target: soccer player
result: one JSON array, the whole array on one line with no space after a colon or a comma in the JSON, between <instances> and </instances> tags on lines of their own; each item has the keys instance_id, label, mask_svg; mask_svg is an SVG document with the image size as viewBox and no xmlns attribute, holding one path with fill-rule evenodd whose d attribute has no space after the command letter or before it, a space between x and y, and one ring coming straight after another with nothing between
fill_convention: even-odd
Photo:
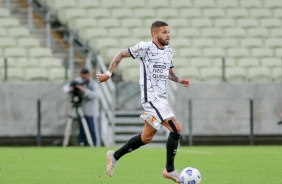
<instances>
[{"instance_id":1,"label":"soccer player","mask_svg":"<svg viewBox=\"0 0 282 184\"><path fill-rule=\"evenodd\" d=\"M152 24L151 29L152 41L146 42L143 41L130 48L123 50L116 54L111 63L107 72L103 74L96 74L99 83L104 82L110 78L115 69L123 58L130 57L134 59L139 58L140 68L140 80L141 102L145 112L144 114L140 116L143 121L144 119L144 128L141 134L131 138L126 144L116 151L107 151L107 158L108 162L107 167L107 174L112 177L117 162L121 157L130 152L137 149L142 146L151 142L154 136L163 124L166 128L170 131L166 146L166 166L163 172L164 177L179 183L179 174L174 167L174 159L176 154L181 132L181 125L175 117L168 104L167 87L168 79L181 84L185 87L189 87L190 83L188 79L179 79L174 73L172 60L173 54L172 50L169 46L169 34L170 32L168 24L162 21L156 21Z\"/></svg>"}]
</instances>

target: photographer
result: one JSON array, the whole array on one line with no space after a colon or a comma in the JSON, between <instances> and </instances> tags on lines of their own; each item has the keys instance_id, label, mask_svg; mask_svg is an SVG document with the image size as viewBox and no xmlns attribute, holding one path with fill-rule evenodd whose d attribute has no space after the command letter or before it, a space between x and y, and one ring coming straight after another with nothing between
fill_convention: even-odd
<instances>
[{"instance_id":1,"label":"photographer","mask_svg":"<svg viewBox=\"0 0 282 184\"><path fill-rule=\"evenodd\" d=\"M72 82L68 83L63 87L63 91L70 94L72 99L71 101L73 106L79 107L80 106L81 107L85 117L84 117L87 123L93 142L95 146L99 146L100 142L98 123L94 113L95 113L95 99L98 98L98 94L96 86L96 84L92 78L91 78L89 70L84 68L85 69L82 69L80 73L80 77L75 78ZM87 141L85 133L82 125L81 118L82 117L77 117L79 129L79 133L78 140L80 145L82 146L89 145Z\"/></svg>"}]
</instances>

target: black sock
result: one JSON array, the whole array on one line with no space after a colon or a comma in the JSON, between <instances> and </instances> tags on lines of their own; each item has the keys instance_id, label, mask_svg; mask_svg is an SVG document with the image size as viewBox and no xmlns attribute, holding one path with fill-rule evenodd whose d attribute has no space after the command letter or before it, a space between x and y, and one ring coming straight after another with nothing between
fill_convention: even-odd
<instances>
[{"instance_id":1,"label":"black sock","mask_svg":"<svg viewBox=\"0 0 282 184\"><path fill-rule=\"evenodd\" d=\"M174 169L174 159L176 154L179 141L180 137L180 134L175 133L171 132L170 132L167 142L166 146L167 150L166 161L166 168L167 172L171 172L174 171L175 167Z\"/></svg>"},{"instance_id":2,"label":"black sock","mask_svg":"<svg viewBox=\"0 0 282 184\"><path fill-rule=\"evenodd\" d=\"M135 136L131 138L128 142L119 149L116 151L115 151L114 155L113 155L116 160L120 159L122 156L134 150L135 150L144 145L144 143L143 143L141 138L141 134L136 136Z\"/></svg>"}]
</instances>

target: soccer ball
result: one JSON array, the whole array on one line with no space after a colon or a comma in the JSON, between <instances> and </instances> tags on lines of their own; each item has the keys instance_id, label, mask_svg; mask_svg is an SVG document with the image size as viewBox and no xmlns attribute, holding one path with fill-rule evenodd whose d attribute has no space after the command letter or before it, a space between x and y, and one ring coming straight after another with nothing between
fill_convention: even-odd
<instances>
[{"instance_id":1,"label":"soccer ball","mask_svg":"<svg viewBox=\"0 0 282 184\"><path fill-rule=\"evenodd\" d=\"M201 175L199 171L196 168L188 167L184 169L183 169L181 173L180 174L180 183L183 184L200 184L201 180Z\"/></svg>"}]
</instances>

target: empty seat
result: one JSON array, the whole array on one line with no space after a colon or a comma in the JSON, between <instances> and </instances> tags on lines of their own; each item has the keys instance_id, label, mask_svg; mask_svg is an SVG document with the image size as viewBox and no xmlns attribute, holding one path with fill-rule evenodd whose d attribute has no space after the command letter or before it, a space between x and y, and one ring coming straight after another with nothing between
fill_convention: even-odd
<instances>
[{"instance_id":1,"label":"empty seat","mask_svg":"<svg viewBox=\"0 0 282 184\"><path fill-rule=\"evenodd\" d=\"M24 80L25 76L24 70L21 68L14 68L10 67L7 72L8 74L8 80Z\"/></svg>"},{"instance_id":2,"label":"empty seat","mask_svg":"<svg viewBox=\"0 0 282 184\"><path fill-rule=\"evenodd\" d=\"M238 59L238 66L241 67L247 68L252 67L258 67L260 64L259 60L256 58L242 58Z\"/></svg>"},{"instance_id":3,"label":"empty seat","mask_svg":"<svg viewBox=\"0 0 282 184\"><path fill-rule=\"evenodd\" d=\"M64 9L65 8L69 8L76 7L77 3L76 5L76 0L70 0L66 1L58 0L47 0L46 2L49 7L51 7L51 9L56 10Z\"/></svg>"},{"instance_id":4,"label":"empty seat","mask_svg":"<svg viewBox=\"0 0 282 184\"><path fill-rule=\"evenodd\" d=\"M262 2L258 0L246 0L248 1L244 0L241 0L240 3L241 7L246 8L258 8L262 7Z\"/></svg>"},{"instance_id":5,"label":"empty seat","mask_svg":"<svg viewBox=\"0 0 282 184\"><path fill-rule=\"evenodd\" d=\"M16 39L15 38L7 37L0 37L0 48L11 47L18 45L16 43Z\"/></svg>"},{"instance_id":6,"label":"empty seat","mask_svg":"<svg viewBox=\"0 0 282 184\"><path fill-rule=\"evenodd\" d=\"M255 48L251 50L252 56L257 57L273 57L273 51L269 48Z\"/></svg>"},{"instance_id":7,"label":"empty seat","mask_svg":"<svg viewBox=\"0 0 282 184\"><path fill-rule=\"evenodd\" d=\"M8 27L19 26L20 24L19 20L15 18L9 17L5 18L0 18L0 27Z\"/></svg>"},{"instance_id":8,"label":"empty seat","mask_svg":"<svg viewBox=\"0 0 282 184\"><path fill-rule=\"evenodd\" d=\"M91 39L89 43L91 47L92 46L94 48L102 49L104 48L117 47L119 44L117 39L111 38L93 38L95 39Z\"/></svg>"},{"instance_id":9,"label":"empty seat","mask_svg":"<svg viewBox=\"0 0 282 184\"><path fill-rule=\"evenodd\" d=\"M126 48L119 47L115 47L113 48L109 48L102 50L101 49L101 54L103 58L105 63L109 65L115 55L120 52L120 51L125 49Z\"/></svg>"},{"instance_id":10,"label":"empty seat","mask_svg":"<svg viewBox=\"0 0 282 184\"><path fill-rule=\"evenodd\" d=\"M187 27L189 24L187 19L185 18L169 18L171 19L167 19L169 20L167 21L170 26L174 28L185 27Z\"/></svg>"},{"instance_id":11,"label":"empty seat","mask_svg":"<svg viewBox=\"0 0 282 184\"><path fill-rule=\"evenodd\" d=\"M211 27L212 25L212 21L210 19L202 18L195 18L191 20L191 26L194 27L200 28L201 27Z\"/></svg>"},{"instance_id":12,"label":"empty seat","mask_svg":"<svg viewBox=\"0 0 282 184\"><path fill-rule=\"evenodd\" d=\"M252 28L248 29L248 34L250 37L254 37L263 38L269 37L269 34L267 29L265 28Z\"/></svg>"},{"instance_id":13,"label":"empty seat","mask_svg":"<svg viewBox=\"0 0 282 184\"><path fill-rule=\"evenodd\" d=\"M216 4L214 0L198 0L194 1L194 6L198 8L211 8L216 6Z\"/></svg>"},{"instance_id":14,"label":"empty seat","mask_svg":"<svg viewBox=\"0 0 282 184\"><path fill-rule=\"evenodd\" d=\"M77 6L80 8L88 9L89 8L98 8L99 6L99 0L90 0L92 1L86 0L81 0L77 1Z\"/></svg>"},{"instance_id":15,"label":"empty seat","mask_svg":"<svg viewBox=\"0 0 282 184\"><path fill-rule=\"evenodd\" d=\"M217 28L203 28L202 31L202 36L212 38L218 38L222 37L223 33L221 29Z\"/></svg>"},{"instance_id":16,"label":"empty seat","mask_svg":"<svg viewBox=\"0 0 282 184\"><path fill-rule=\"evenodd\" d=\"M48 80L51 81L62 81L66 79L66 78L68 79L72 78L71 73L68 69L67 72L65 68L51 68L49 71Z\"/></svg>"},{"instance_id":17,"label":"empty seat","mask_svg":"<svg viewBox=\"0 0 282 184\"><path fill-rule=\"evenodd\" d=\"M120 26L119 19L115 18L102 18L98 20L98 22L99 26L105 28L118 27Z\"/></svg>"},{"instance_id":18,"label":"empty seat","mask_svg":"<svg viewBox=\"0 0 282 184\"><path fill-rule=\"evenodd\" d=\"M193 46L202 48L207 47L213 47L214 45L214 43L212 39L202 38L198 38L200 39L193 39L192 43L193 45Z\"/></svg>"},{"instance_id":19,"label":"empty seat","mask_svg":"<svg viewBox=\"0 0 282 184\"><path fill-rule=\"evenodd\" d=\"M222 79L222 69L215 67L210 67L208 68L202 68L201 71L201 76L204 81L221 81Z\"/></svg>"},{"instance_id":20,"label":"empty seat","mask_svg":"<svg viewBox=\"0 0 282 184\"><path fill-rule=\"evenodd\" d=\"M227 50L227 53L229 57L235 57L233 58L240 57L247 57L249 56L249 52L248 49L244 48L231 48Z\"/></svg>"},{"instance_id":21,"label":"empty seat","mask_svg":"<svg viewBox=\"0 0 282 184\"><path fill-rule=\"evenodd\" d=\"M249 78L252 81L262 82L267 81L271 81L272 79L272 77L269 69L264 67L253 67L248 70Z\"/></svg>"},{"instance_id":22,"label":"empty seat","mask_svg":"<svg viewBox=\"0 0 282 184\"><path fill-rule=\"evenodd\" d=\"M78 31L79 36L85 40L87 40L87 41L92 38L95 38L108 37L108 32L106 28L103 28L93 27L91 28L87 28L79 30L79 33Z\"/></svg>"},{"instance_id":23,"label":"empty seat","mask_svg":"<svg viewBox=\"0 0 282 184\"><path fill-rule=\"evenodd\" d=\"M133 16L133 14L132 10L127 9L123 8L118 8L120 9L115 9L111 10L111 13L112 17L118 18L122 18L131 17Z\"/></svg>"},{"instance_id":24,"label":"empty seat","mask_svg":"<svg viewBox=\"0 0 282 184\"><path fill-rule=\"evenodd\" d=\"M272 15L276 18L282 18L282 9L275 9L273 12L274 15Z\"/></svg>"},{"instance_id":25,"label":"empty seat","mask_svg":"<svg viewBox=\"0 0 282 184\"><path fill-rule=\"evenodd\" d=\"M214 66L217 67L218 67L222 68L224 64L225 67L233 67L237 66L236 60L233 58L223 57L225 58L215 58L213 62L214 62Z\"/></svg>"},{"instance_id":26,"label":"empty seat","mask_svg":"<svg viewBox=\"0 0 282 184\"><path fill-rule=\"evenodd\" d=\"M226 48L237 47L238 45L238 40L233 38L223 38L221 39L217 39L216 42L216 46L220 47L221 48Z\"/></svg>"},{"instance_id":27,"label":"empty seat","mask_svg":"<svg viewBox=\"0 0 282 184\"><path fill-rule=\"evenodd\" d=\"M167 8L160 8L162 9L157 9L157 16L163 18L174 18L179 16L178 13L179 12L175 9Z\"/></svg>"},{"instance_id":28,"label":"empty seat","mask_svg":"<svg viewBox=\"0 0 282 184\"><path fill-rule=\"evenodd\" d=\"M272 28L270 31L271 36L274 37L282 37L282 28Z\"/></svg>"},{"instance_id":29,"label":"empty seat","mask_svg":"<svg viewBox=\"0 0 282 184\"><path fill-rule=\"evenodd\" d=\"M170 7L169 6L169 1L167 0L163 0L161 3L157 1L153 0L147 0L147 7L155 9L160 8Z\"/></svg>"},{"instance_id":30,"label":"empty seat","mask_svg":"<svg viewBox=\"0 0 282 184\"><path fill-rule=\"evenodd\" d=\"M242 81L246 81L248 79L246 70L244 68L240 67L229 67L231 68L227 68L226 67L225 74L227 81L237 82Z\"/></svg>"},{"instance_id":31,"label":"empty seat","mask_svg":"<svg viewBox=\"0 0 282 184\"><path fill-rule=\"evenodd\" d=\"M149 28L145 28L146 27L142 28L133 28L132 31L132 35L134 35L134 37L143 38L147 38L151 36L151 33Z\"/></svg>"},{"instance_id":32,"label":"empty seat","mask_svg":"<svg viewBox=\"0 0 282 184\"><path fill-rule=\"evenodd\" d=\"M189 60L190 66L198 68L209 67L213 66L212 60L211 60L208 58L204 58L200 57L202 58L192 58Z\"/></svg>"},{"instance_id":33,"label":"empty seat","mask_svg":"<svg viewBox=\"0 0 282 184\"><path fill-rule=\"evenodd\" d=\"M124 0L124 6L130 8L141 8L146 7L146 1L136 1L128 0Z\"/></svg>"},{"instance_id":34,"label":"empty seat","mask_svg":"<svg viewBox=\"0 0 282 184\"><path fill-rule=\"evenodd\" d=\"M143 21L141 19L137 18L126 18L121 21L123 22L121 22L124 27L132 28L139 27L143 27ZM152 21L151 24L153 23Z\"/></svg>"},{"instance_id":35,"label":"empty seat","mask_svg":"<svg viewBox=\"0 0 282 184\"><path fill-rule=\"evenodd\" d=\"M264 8L262 9L254 9L250 10L251 14L251 16L255 18L259 18L272 17L272 13L270 9L266 9Z\"/></svg>"},{"instance_id":36,"label":"empty seat","mask_svg":"<svg viewBox=\"0 0 282 184\"><path fill-rule=\"evenodd\" d=\"M221 48L207 48L203 49L204 56L209 57L221 57L225 56L225 51Z\"/></svg>"},{"instance_id":37,"label":"empty seat","mask_svg":"<svg viewBox=\"0 0 282 184\"><path fill-rule=\"evenodd\" d=\"M139 67L134 67L132 68L127 68L122 71L122 77L124 81L130 82L134 81L138 81L140 77L140 74Z\"/></svg>"},{"instance_id":38,"label":"empty seat","mask_svg":"<svg viewBox=\"0 0 282 184\"><path fill-rule=\"evenodd\" d=\"M183 8L185 9L181 9L180 12L180 16L184 18L195 18L200 17L202 16L201 11L200 9L191 8L187 9Z\"/></svg>"},{"instance_id":39,"label":"empty seat","mask_svg":"<svg viewBox=\"0 0 282 184\"><path fill-rule=\"evenodd\" d=\"M200 81L201 79L201 77L199 69L191 67L181 67L183 68L176 69L176 72L175 73L182 78L189 78L189 80L194 81Z\"/></svg>"},{"instance_id":40,"label":"empty seat","mask_svg":"<svg viewBox=\"0 0 282 184\"><path fill-rule=\"evenodd\" d=\"M187 58L181 57L175 57L174 56L173 61L174 68L189 67L189 63Z\"/></svg>"},{"instance_id":41,"label":"empty seat","mask_svg":"<svg viewBox=\"0 0 282 184\"><path fill-rule=\"evenodd\" d=\"M10 27L12 28L8 28L8 32L9 36L14 37L29 37L30 35L30 33L28 29L24 27Z\"/></svg>"},{"instance_id":42,"label":"empty seat","mask_svg":"<svg viewBox=\"0 0 282 184\"><path fill-rule=\"evenodd\" d=\"M40 42L39 39L30 37L27 37L23 38L18 38L17 40L18 46L23 47L38 47L40 46Z\"/></svg>"},{"instance_id":43,"label":"empty seat","mask_svg":"<svg viewBox=\"0 0 282 184\"><path fill-rule=\"evenodd\" d=\"M39 64L37 59L36 58L32 58L26 57L28 58L24 57L19 58L15 59L17 64L17 67L22 68L32 68L39 67Z\"/></svg>"},{"instance_id":44,"label":"empty seat","mask_svg":"<svg viewBox=\"0 0 282 184\"><path fill-rule=\"evenodd\" d=\"M7 63L7 67L9 68L18 67L17 64L18 66L17 62L17 58L6 58ZM0 57L0 68L3 68L5 67L5 59L2 57ZM4 69L0 69L2 70Z\"/></svg>"},{"instance_id":45,"label":"empty seat","mask_svg":"<svg viewBox=\"0 0 282 184\"><path fill-rule=\"evenodd\" d=\"M225 13L224 9L218 9L220 8L214 9L216 8L211 8L209 9L204 9L203 12L204 16L208 18L218 18L225 17Z\"/></svg>"},{"instance_id":46,"label":"empty seat","mask_svg":"<svg viewBox=\"0 0 282 184\"><path fill-rule=\"evenodd\" d=\"M140 42L140 40L136 38L124 38L120 39L120 46L124 47L122 48L127 48L135 45Z\"/></svg>"},{"instance_id":47,"label":"empty seat","mask_svg":"<svg viewBox=\"0 0 282 184\"><path fill-rule=\"evenodd\" d=\"M101 1L100 2L101 7L108 8L114 8L123 7L123 5L122 0L108 0L104 1L105 0Z\"/></svg>"},{"instance_id":48,"label":"empty seat","mask_svg":"<svg viewBox=\"0 0 282 184\"><path fill-rule=\"evenodd\" d=\"M200 33L198 29L196 28L190 28L186 27L188 28L179 28L178 31L178 35L181 37L186 37L190 38L199 37L200 35Z\"/></svg>"},{"instance_id":49,"label":"empty seat","mask_svg":"<svg viewBox=\"0 0 282 184\"><path fill-rule=\"evenodd\" d=\"M189 40L185 38L174 38L170 40L170 46L173 48L182 48L189 47L191 44Z\"/></svg>"},{"instance_id":50,"label":"empty seat","mask_svg":"<svg viewBox=\"0 0 282 184\"><path fill-rule=\"evenodd\" d=\"M48 57L52 56L52 52L51 49L42 47L37 47L33 48L29 48L28 51L28 55L31 57Z\"/></svg>"},{"instance_id":51,"label":"empty seat","mask_svg":"<svg viewBox=\"0 0 282 184\"><path fill-rule=\"evenodd\" d=\"M106 9L96 8L94 9L88 9L87 12L87 16L90 18L103 18L110 17L110 11Z\"/></svg>"},{"instance_id":52,"label":"empty seat","mask_svg":"<svg viewBox=\"0 0 282 184\"><path fill-rule=\"evenodd\" d=\"M3 37L8 36L8 32L6 28L4 28L0 27L0 37Z\"/></svg>"},{"instance_id":53,"label":"empty seat","mask_svg":"<svg viewBox=\"0 0 282 184\"><path fill-rule=\"evenodd\" d=\"M166 21L161 18L154 17L155 18L138 19L143 23L141 23L143 28L144 27L145 27L149 29L151 27L152 23L156 21L157 20L163 21L167 22L170 26L170 27L174 27L172 26L171 25L168 21Z\"/></svg>"},{"instance_id":54,"label":"empty seat","mask_svg":"<svg viewBox=\"0 0 282 184\"><path fill-rule=\"evenodd\" d=\"M224 28L227 27L235 27L236 25L235 20L230 18L217 18L219 19L215 19L214 23L216 27Z\"/></svg>"},{"instance_id":55,"label":"empty seat","mask_svg":"<svg viewBox=\"0 0 282 184\"><path fill-rule=\"evenodd\" d=\"M281 39L277 38L269 38L271 39L266 39L265 42L265 46L268 47L275 48L282 47L282 39L280 38Z\"/></svg>"},{"instance_id":56,"label":"empty seat","mask_svg":"<svg viewBox=\"0 0 282 184\"><path fill-rule=\"evenodd\" d=\"M235 8L239 6L238 3L238 1L236 0L227 0L229 1L223 0L217 0L217 6L221 8Z\"/></svg>"},{"instance_id":57,"label":"empty seat","mask_svg":"<svg viewBox=\"0 0 282 184\"><path fill-rule=\"evenodd\" d=\"M264 2L264 6L268 8L282 8L282 1L278 0L265 0Z\"/></svg>"},{"instance_id":58,"label":"empty seat","mask_svg":"<svg viewBox=\"0 0 282 184\"><path fill-rule=\"evenodd\" d=\"M192 1L182 0L170 0L170 7L175 8L186 8L193 7Z\"/></svg>"},{"instance_id":59,"label":"empty seat","mask_svg":"<svg viewBox=\"0 0 282 184\"><path fill-rule=\"evenodd\" d=\"M39 65L44 68L58 68L63 67L61 59L52 57L46 57L48 58L43 58L39 59Z\"/></svg>"},{"instance_id":60,"label":"empty seat","mask_svg":"<svg viewBox=\"0 0 282 184\"><path fill-rule=\"evenodd\" d=\"M86 17L87 15L87 11L84 10L86 9L74 8L67 8L69 9L65 9L59 10L58 15L58 17L61 23L66 24L67 24L67 22L71 19L75 18Z\"/></svg>"},{"instance_id":61,"label":"empty seat","mask_svg":"<svg viewBox=\"0 0 282 184\"><path fill-rule=\"evenodd\" d=\"M246 34L244 29L240 28L227 28L224 30L225 34L226 37L241 38L245 37Z\"/></svg>"},{"instance_id":62,"label":"empty seat","mask_svg":"<svg viewBox=\"0 0 282 184\"><path fill-rule=\"evenodd\" d=\"M200 57L202 56L201 51L200 49L196 48L181 48L178 53L180 57Z\"/></svg>"},{"instance_id":63,"label":"empty seat","mask_svg":"<svg viewBox=\"0 0 282 184\"><path fill-rule=\"evenodd\" d=\"M41 68L27 68L26 71L26 80L48 80L48 73L47 69Z\"/></svg>"},{"instance_id":64,"label":"empty seat","mask_svg":"<svg viewBox=\"0 0 282 184\"><path fill-rule=\"evenodd\" d=\"M115 38L124 37L129 37L127 36L131 35L129 30L128 28L124 28L120 27L118 28L110 28L109 30L109 34L110 36Z\"/></svg>"},{"instance_id":65,"label":"empty seat","mask_svg":"<svg viewBox=\"0 0 282 184\"><path fill-rule=\"evenodd\" d=\"M278 81L282 81L282 73L281 68L273 68L272 71L272 76L273 80Z\"/></svg>"},{"instance_id":66,"label":"empty seat","mask_svg":"<svg viewBox=\"0 0 282 184\"><path fill-rule=\"evenodd\" d=\"M27 55L26 49L19 47L11 47L9 48L5 48L4 51L4 55L7 57L26 57Z\"/></svg>"},{"instance_id":67,"label":"empty seat","mask_svg":"<svg viewBox=\"0 0 282 184\"><path fill-rule=\"evenodd\" d=\"M6 8L0 8L0 17L9 17L10 15L10 10Z\"/></svg>"},{"instance_id":68,"label":"empty seat","mask_svg":"<svg viewBox=\"0 0 282 184\"><path fill-rule=\"evenodd\" d=\"M278 57L282 57L282 48L277 48L279 49L275 49L275 56Z\"/></svg>"},{"instance_id":69,"label":"empty seat","mask_svg":"<svg viewBox=\"0 0 282 184\"><path fill-rule=\"evenodd\" d=\"M126 68L139 68L139 61L137 60L132 59L134 58L128 57L130 58L126 58L121 62L120 63L118 67L121 71Z\"/></svg>"},{"instance_id":70,"label":"empty seat","mask_svg":"<svg viewBox=\"0 0 282 184\"><path fill-rule=\"evenodd\" d=\"M264 67L275 68L275 67L281 69L282 63L282 62L281 58L262 58L261 61L262 66Z\"/></svg>"},{"instance_id":71,"label":"empty seat","mask_svg":"<svg viewBox=\"0 0 282 184\"><path fill-rule=\"evenodd\" d=\"M79 30L84 29L90 27L97 27L97 23L95 19L91 18L78 18L76 19L70 20L68 24L69 28L73 29L74 30Z\"/></svg>"},{"instance_id":72,"label":"empty seat","mask_svg":"<svg viewBox=\"0 0 282 184\"><path fill-rule=\"evenodd\" d=\"M247 28L254 27L258 27L259 25L258 21L257 19L249 18L245 18L243 19L238 19L238 26L240 27Z\"/></svg>"},{"instance_id":73,"label":"empty seat","mask_svg":"<svg viewBox=\"0 0 282 184\"><path fill-rule=\"evenodd\" d=\"M241 46L243 47L250 48L259 47L263 47L263 41L261 39L251 38L244 38L246 39L242 39L241 42Z\"/></svg>"},{"instance_id":74,"label":"empty seat","mask_svg":"<svg viewBox=\"0 0 282 184\"><path fill-rule=\"evenodd\" d=\"M281 29L281 21L279 19L273 18L263 18L265 19L261 19L260 23L262 27L270 28L275 27L280 27Z\"/></svg>"},{"instance_id":75,"label":"empty seat","mask_svg":"<svg viewBox=\"0 0 282 184\"><path fill-rule=\"evenodd\" d=\"M228 17L237 19L238 18L245 18L249 17L249 14L247 9L239 8L235 8L231 9L228 9L227 11L227 15Z\"/></svg>"},{"instance_id":76,"label":"empty seat","mask_svg":"<svg viewBox=\"0 0 282 184\"><path fill-rule=\"evenodd\" d=\"M135 9L134 12L134 16L137 18L149 18L147 17L151 18L156 16L155 13L156 12L152 9L142 8L144 9Z\"/></svg>"}]
</instances>

